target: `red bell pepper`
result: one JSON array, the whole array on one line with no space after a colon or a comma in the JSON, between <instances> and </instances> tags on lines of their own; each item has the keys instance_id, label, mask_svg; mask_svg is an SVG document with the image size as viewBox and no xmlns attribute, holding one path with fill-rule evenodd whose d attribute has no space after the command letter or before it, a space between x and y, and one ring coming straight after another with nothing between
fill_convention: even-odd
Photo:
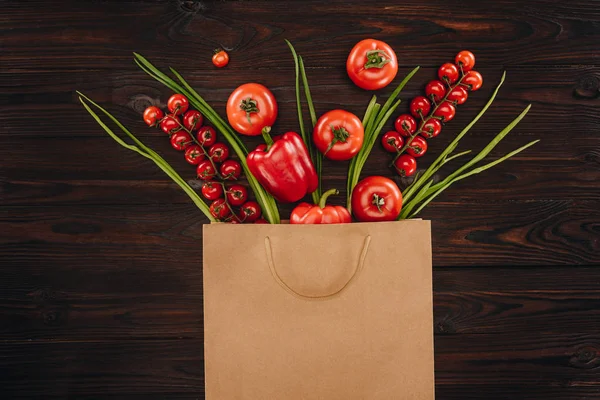
<instances>
[{"instance_id":1,"label":"red bell pepper","mask_svg":"<svg viewBox=\"0 0 600 400\"><path fill-rule=\"evenodd\" d=\"M347 223L351 223L351 216L349 212L345 207L339 206L334 206L326 205L327 198L331 195L340 193L335 189L331 189L323 194L318 205L306 203L300 203L292 212L290 218L290 224L324 224Z\"/></svg>"},{"instance_id":2,"label":"red bell pepper","mask_svg":"<svg viewBox=\"0 0 600 400\"><path fill-rule=\"evenodd\" d=\"M288 132L282 135L272 138L268 135L270 128L266 127L262 133L266 143L259 146L247 155L247 164L251 173L267 191L274 196L277 201L287 203L298 201L308 193L314 192L318 186L318 180L316 170L310 158L309 152L300 135L294 132Z\"/></svg>"}]
</instances>

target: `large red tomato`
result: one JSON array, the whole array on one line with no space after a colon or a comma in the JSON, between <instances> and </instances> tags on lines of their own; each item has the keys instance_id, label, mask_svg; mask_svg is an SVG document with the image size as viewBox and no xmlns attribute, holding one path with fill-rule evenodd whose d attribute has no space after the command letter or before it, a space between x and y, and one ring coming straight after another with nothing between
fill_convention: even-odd
<instances>
[{"instance_id":1,"label":"large red tomato","mask_svg":"<svg viewBox=\"0 0 600 400\"><path fill-rule=\"evenodd\" d=\"M347 160L355 156L362 146L364 138L364 128L361 121L356 115L344 110L337 109L328 112L321 116L315 126L313 134L313 140L318 150L331 160Z\"/></svg>"},{"instance_id":2,"label":"large red tomato","mask_svg":"<svg viewBox=\"0 0 600 400\"><path fill-rule=\"evenodd\" d=\"M347 61L347 72L351 80L358 86L367 90L378 90L388 85L396 76L398 69L398 65L396 55L392 48L384 42L372 39L366 39L359 42L354 46L349 55Z\"/></svg>"},{"instance_id":3,"label":"large red tomato","mask_svg":"<svg viewBox=\"0 0 600 400\"><path fill-rule=\"evenodd\" d=\"M397 218L400 213L402 206L402 195L400 190L396 184L390 179L382 176L370 176L359 182L355 187L352 193L351 203L353 213L358 221L365 222L392 221Z\"/></svg>"},{"instance_id":4,"label":"large red tomato","mask_svg":"<svg viewBox=\"0 0 600 400\"><path fill-rule=\"evenodd\" d=\"M240 134L252 136L260 135L264 127L273 125L277 117L278 107L275 98L269 89L262 85L257 83L248 83L240 86L232 92L228 100L226 108L228 120L231 126Z\"/></svg>"}]
</instances>

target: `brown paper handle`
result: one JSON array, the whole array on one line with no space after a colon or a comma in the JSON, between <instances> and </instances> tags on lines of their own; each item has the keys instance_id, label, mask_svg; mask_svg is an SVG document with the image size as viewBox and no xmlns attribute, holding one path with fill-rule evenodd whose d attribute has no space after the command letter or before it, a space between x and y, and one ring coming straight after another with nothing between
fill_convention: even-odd
<instances>
[{"instance_id":1,"label":"brown paper handle","mask_svg":"<svg viewBox=\"0 0 600 400\"><path fill-rule=\"evenodd\" d=\"M365 259L368 251L371 239L371 235L367 235L364 241L362 250L356 267L353 273L347 282L338 290L330 294L317 296L305 295L296 291L283 281L275 268L275 264L273 258L270 238L266 235L265 239L265 244L266 256L271 273L276 282L289 293L301 299L328 299L341 293L350 286L350 285L355 279L363 268Z\"/></svg>"}]
</instances>

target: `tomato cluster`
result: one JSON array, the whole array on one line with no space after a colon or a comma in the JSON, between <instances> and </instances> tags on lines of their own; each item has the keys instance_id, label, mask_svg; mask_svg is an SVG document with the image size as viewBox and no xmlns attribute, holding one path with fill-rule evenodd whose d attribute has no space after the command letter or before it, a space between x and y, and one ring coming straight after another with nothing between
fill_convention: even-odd
<instances>
[{"instance_id":1,"label":"tomato cluster","mask_svg":"<svg viewBox=\"0 0 600 400\"><path fill-rule=\"evenodd\" d=\"M472 52L464 50L458 53L455 58L455 63L445 63L438 70L438 79L430 81L425 88L425 96L418 96L412 99L409 107L410 113L399 115L395 122L395 130L385 133L382 138L382 144L385 150L396 154L393 163L394 168L400 176L407 177L413 175L417 168L417 158L422 157L428 150L427 140L435 137L440 134L443 125L454 118L457 106L465 103L468 97L468 92L477 90L482 86L483 80L481 74L473 69L475 62L475 57Z\"/></svg>"},{"instance_id":2,"label":"tomato cluster","mask_svg":"<svg viewBox=\"0 0 600 400\"><path fill-rule=\"evenodd\" d=\"M143 112L143 119L149 127L158 127L165 133L169 135L171 144L174 149L184 152L185 160L196 167L197 178L204 181L201 191L203 197L212 202L210 206L210 212L219 221L234 223L267 223L261 218L261 209L258 203L248 200L248 191L245 186L238 184L225 185L224 182L237 180L241 176L242 168L239 162L229 158L231 149L225 144L217 141L217 135L214 127L203 125L204 117L200 112L189 108L189 101L183 94L173 94L167 102L168 114L156 106L150 106Z\"/></svg>"}]
</instances>

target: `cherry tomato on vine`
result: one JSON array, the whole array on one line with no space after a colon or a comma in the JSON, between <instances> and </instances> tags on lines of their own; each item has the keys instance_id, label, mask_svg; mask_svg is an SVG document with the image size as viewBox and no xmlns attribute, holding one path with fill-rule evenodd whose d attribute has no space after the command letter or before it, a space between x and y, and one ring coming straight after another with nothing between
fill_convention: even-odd
<instances>
[{"instance_id":1,"label":"cherry tomato on vine","mask_svg":"<svg viewBox=\"0 0 600 400\"><path fill-rule=\"evenodd\" d=\"M428 147L426 140L422 137L420 136L416 136L410 143L409 148L408 146L406 152L416 158L423 156L426 152Z\"/></svg>"},{"instance_id":2,"label":"cherry tomato on vine","mask_svg":"<svg viewBox=\"0 0 600 400\"><path fill-rule=\"evenodd\" d=\"M248 192L245 186L239 185L232 185L227 188L226 194L226 198L230 205L235 206L240 206L246 202L248 198Z\"/></svg>"},{"instance_id":3,"label":"cherry tomato on vine","mask_svg":"<svg viewBox=\"0 0 600 400\"><path fill-rule=\"evenodd\" d=\"M224 219L231 215L231 211L223 197L212 202L209 208L211 215L219 220Z\"/></svg>"},{"instance_id":4,"label":"cherry tomato on vine","mask_svg":"<svg viewBox=\"0 0 600 400\"><path fill-rule=\"evenodd\" d=\"M348 75L353 82L362 89L371 90L377 90L385 87L394 79L397 73L398 69L397 57L393 49L386 43L378 40L370 39L366 39L357 43L353 48L348 56L346 66Z\"/></svg>"},{"instance_id":5,"label":"cherry tomato on vine","mask_svg":"<svg viewBox=\"0 0 600 400\"><path fill-rule=\"evenodd\" d=\"M402 136L396 131L388 131L383 135L382 140L382 144L385 150L391 153L395 153L404 146L404 140Z\"/></svg>"},{"instance_id":6,"label":"cherry tomato on vine","mask_svg":"<svg viewBox=\"0 0 600 400\"><path fill-rule=\"evenodd\" d=\"M252 201L248 201L242 205L239 213L240 219L244 222L249 223L257 221L261 215L261 210L260 205L256 202ZM264 223L269 223L265 221Z\"/></svg>"},{"instance_id":7,"label":"cherry tomato on vine","mask_svg":"<svg viewBox=\"0 0 600 400\"><path fill-rule=\"evenodd\" d=\"M482 86L483 80L482 76L478 71L472 70L468 72L467 72L464 77L462 81L462 83L467 84L469 88L469 90L474 91L478 90Z\"/></svg>"},{"instance_id":8,"label":"cherry tomato on vine","mask_svg":"<svg viewBox=\"0 0 600 400\"><path fill-rule=\"evenodd\" d=\"M179 131L171 135L170 141L173 148L177 150L182 151L188 148L192 143L192 138L187 132L183 131Z\"/></svg>"},{"instance_id":9,"label":"cherry tomato on vine","mask_svg":"<svg viewBox=\"0 0 600 400\"><path fill-rule=\"evenodd\" d=\"M224 67L228 64L229 60L229 57L228 53L224 50L219 48L215 50L213 55L212 58L212 62L215 67L220 68Z\"/></svg>"},{"instance_id":10,"label":"cherry tomato on vine","mask_svg":"<svg viewBox=\"0 0 600 400\"><path fill-rule=\"evenodd\" d=\"M447 101L444 101L443 103L439 105L434 114L436 116L441 117L443 118L443 122L447 122L453 119L455 115L456 110L455 106L451 103Z\"/></svg>"},{"instance_id":11,"label":"cherry tomato on vine","mask_svg":"<svg viewBox=\"0 0 600 400\"><path fill-rule=\"evenodd\" d=\"M365 222L390 221L395 220L401 211L402 205L402 195L400 190L396 184L390 179L382 176L371 176L364 179L357 184L353 190L351 200L352 210L358 221Z\"/></svg>"},{"instance_id":12,"label":"cherry tomato on vine","mask_svg":"<svg viewBox=\"0 0 600 400\"><path fill-rule=\"evenodd\" d=\"M462 51L461 51L456 55L455 60L456 65L462 66L463 73L464 72L466 72L471 71L475 64L475 57L473 53L469 51L465 50L464 50Z\"/></svg>"},{"instance_id":13,"label":"cherry tomato on vine","mask_svg":"<svg viewBox=\"0 0 600 400\"><path fill-rule=\"evenodd\" d=\"M395 130L403 136L408 137L416 132L417 126L415 119L411 115L407 114L402 114L396 119L395 124Z\"/></svg>"},{"instance_id":14,"label":"cherry tomato on vine","mask_svg":"<svg viewBox=\"0 0 600 400\"><path fill-rule=\"evenodd\" d=\"M202 148L195 144L191 144L185 151L185 158L187 162L193 165L196 165L205 159L205 154Z\"/></svg>"},{"instance_id":15,"label":"cherry tomato on vine","mask_svg":"<svg viewBox=\"0 0 600 400\"><path fill-rule=\"evenodd\" d=\"M426 97L422 96L418 96L413 98L410 104L410 111L412 115L416 118L420 119L422 117L426 117L429 113L431 109L431 103Z\"/></svg>"},{"instance_id":16,"label":"cherry tomato on vine","mask_svg":"<svg viewBox=\"0 0 600 400\"><path fill-rule=\"evenodd\" d=\"M277 103L274 96L270 90L261 84L255 83L248 83L240 86L233 91L228 100L226 108L227 115L230 125L240 134L252 136L260 135L264 127L272 126L277 117L278 109Z\"/></svg>"},{"instance_id":17,"label":"cherry tomato on vine","mask_svg":"<svg viewBox=\"0 0 600 400\"><path fill-rule=\"evenodd\" d=\"M174 94L168 99L167 106L170 112L175 115L180 115L184 113L188 110L189 106L189 101L184 95L180 94Z\"/></svg>"},{"instance_id":18,"label":"cherry tomato on vine","mask_svg":"<svg viewBox=\"0 0 600 400\"><path fill-rule=\"evenodd\" d=\"M221 184L217 182L213 181L207 181L202 185L201 192L203 196L208 200L215 201L223 195L223 188Z\"/></svg>"},{"instance_id":19,"label":"cherry tomato on vine","mask_svg":"<svg viewBox=\"0 0 600 400\"><path fill-rule=\"evenodd\" d=\"M429 118L425 123L422 128L422 130L421 135L426 138L431 138L436 137L440 133L442 128L442 124L439 119L433 118Z\"/></svg>"},{"instance_id":20,"label":"cherry tomato on vine","mask_svg":"<svg viewBox=\"0 0 600 400\"><path fill-rule=\"evenodd\" d=\"M398 174L402 177L408 177L413 175L416 171L417 167L417 163L416 159L412 156L408 154L401 154L394 162L394 166Z\"/></svg>"},{"instance_id":21,"label":"cherry tomato on vine","mask_svg":"<svg viewBox=\"0 0 600 400\"><path fill-rule=\"evenodd\" d=\"M229 156L229 149L225 144L221 143L215 143L208 151L208 156L215 162L221 163L222 162L226 160Z\"/></svg>"},{"instance_id":22,"label":"cherry tomato on vine","mask_svg":"<svg viewBox=\"0 0 600 400\"><path fill-rule=\"evenodd\" d=\"M150 106L145 109L145 110L143 114L143 119L146 124L151 127L154 126L159 123L159 122L164 116L164 115L163 111L159 108L155 106Z\"/></svg>"},{"instance_id":23,"label":"cherry tomato on vine","mask_svg":"<svg viewBox=\"0 0 600 400\"><path fill-rule=\"evenodd\" d=\"M202 114L196 110L188 110L183 116L183 124L185 128L191 132L195 131L197 129L202 126L203 118Z\"/></svg>"},{"instance_id":24,"label":"cherry tomato on vine","mask_svg":"<svg viewBox=\"0 0 600 400\"><path fill-rule=\"evenodd\" d=\"M182 129L180 124L179 117L170 114L165 117L164 117L160 123L160 127L162 131L168 134L172 134Z\"/></svg>"},{"instance_id":25,"label":"cherry tomato on vine","mask_svg":"<svg viewBox=\"0 0 600 400\"><path fill-rule=\"evenodd\" d=\"M458 67L454 64L450 63L445 63L440 67L438 71L438 75L439 79L447 83L447 84L451 84L457 81L459 77L459 71Z\"/></svg>"},{"instance_id":26,"label":"cherry tomato on vine","mask_svg":"<svg viewBox=\"0 0 600 400\"><path fill-rule=\"evenodd\" d=\"M224 180L237 180L241 174L242 169L240 163L234 160L229 159L223 162L220 167L220 173Z\"/></svg>"},{"instance_id":27,"label":"cherry tomato on vine","mask_svg":"<svg viewBox=\"0 0 600 400\"><path fill-rule=\"evenodd\" d=\"M205 159L200 162L197 167L197 177L202 180L210 180L214 178L216 174L216 172L215 168L211 162L210 160Z\"/></svg>"},{"instance_id":28,"label":"cherry tomato on vine","mask_svg":"<svg viewBox=\"0 0 600 400\"><path fill-rule=\"evenodd\" d=\"M327 158L333 160L347 160L355 156L362 146L364 138L364 128L361 121L356 115L344 110L336 109L323 114L318 120L313 132L313 140L318 150Z\"/></svg>"},{"instance_id":29,"label":"cherry tomato on vine","mask_svg":"<svg viewBox=\"0 0 600 400\"><path fill-rule=\"evenodd\" d=\"M462 104L465 103L468 97L468 93L467 89L463 86L459 85L452 89L448 95L447 100L455 102L458 104Z\"/></svg>"},{"instance_id":30,"label":"cherry tomato on vine","mask_svg":"<svg viewBox=\"0 0 600 400\"><path fill-rule=\"evenodd\" d=\"M197 135L197 139L200 144L204 147L209 147L216 143L217 138L216 133L213 127L207 126L202 126L199 130Z\"/></svg>"},{"instance_id":31,"label":"cherry tomato on vine","mask_svg":"<svg viewBox=\"0 0 600 400\"><path fill-rule=\"evenodd\" d=\"M425 91L426 95L429 99L433 99L433 101L438 102L443 99L446 94L446 87L442 81L438 80L431 80L426 86Z\"/></svg>"}]
</instances>

